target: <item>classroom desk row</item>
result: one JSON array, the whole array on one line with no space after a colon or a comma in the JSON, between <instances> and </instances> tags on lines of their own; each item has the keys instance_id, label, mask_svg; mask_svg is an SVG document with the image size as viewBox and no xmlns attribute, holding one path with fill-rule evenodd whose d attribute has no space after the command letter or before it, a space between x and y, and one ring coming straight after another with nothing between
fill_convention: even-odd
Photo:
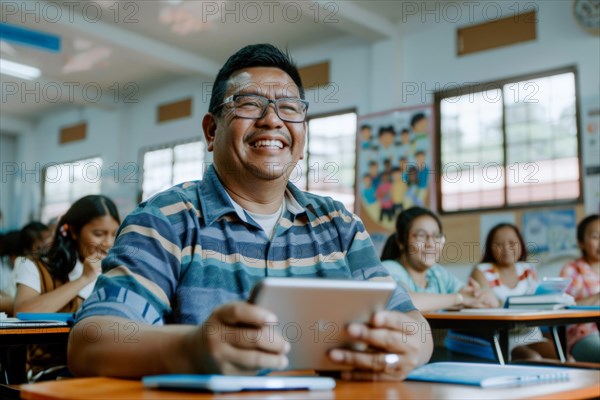
<instances>
[{"instance_id":1,"label":"classroom desk row","mask_svg":"<svg viewBox=\"0 0 600 400\"><path fill-rule=\"evenodd\" d=\"M573 370L570 381L520 387L519 390L509 389L484 389L457 385L414 382L390 383L340 382L333 392L263 392L259 393L219 396L214 398L270 398L330 398L334 399L347 398L404 398L408 399L421 398L600 398L600 371L586 370ZM432 328L449 328L458 329L465 328L493 334L496 353L499 361L508 360L507 355L508 344L507 333L509 329L527 326L551 326L560 328L555 337L557 347L564 349L564 327L568 324L593 321L600 322L600 312L565 310L515 313L509 314L498 310L486 312L438 312L425 314ZM26 399L88 399L119 398L142 399L191 398L192 394L144 390L139 381L130 381L105 378L91 378L87 379L77 379L23 386L21 396ZM0 329L0 361L6 366L8 350L23 349L26 344L67 341L69 328L62 327L46 328L16 329ZM20 377L8 375L7 381L11 383L19 383L24 381Z\"/></svg>"}]
</instances>

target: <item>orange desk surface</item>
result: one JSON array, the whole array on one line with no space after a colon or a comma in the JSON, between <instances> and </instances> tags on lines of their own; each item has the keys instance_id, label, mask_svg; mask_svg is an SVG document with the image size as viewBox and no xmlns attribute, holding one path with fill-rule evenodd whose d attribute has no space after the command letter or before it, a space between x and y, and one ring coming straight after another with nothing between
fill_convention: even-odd
<instances>
[{"instance_id":1,"label":"orange desk surface","mask_svg":"<svg viewBox=\"0 0 600 400\"><path fill-rule=\"evenodd\" d=\"M31 400L90 400L111 399L118 400L208 399L326 399L466 399L579 399L600 397L600 370L580 370L572 369L570 380L557 382L506 388L483 388L458 385L417 382L351 382L337 381L337 387L332 391L255 392L224 394L215 394L169 391L145 390L140 381L108 378L81 378L25 385L21 385L21 398Z\"/></svg>"}]
</instances>

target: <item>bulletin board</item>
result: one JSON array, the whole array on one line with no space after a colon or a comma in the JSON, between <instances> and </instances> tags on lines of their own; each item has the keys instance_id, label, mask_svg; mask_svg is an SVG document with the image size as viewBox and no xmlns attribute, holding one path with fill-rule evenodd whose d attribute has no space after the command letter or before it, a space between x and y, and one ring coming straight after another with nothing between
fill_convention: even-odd
<instances>
[{"instance_id":1,"label":"bulletin board","mask_svg":"<svg viewBox=\"0 0 600 400\"><path fill-rule=\"evenodd\" d=\"M398 109L362 116L358 118L356 180L356 213L360 216L376 247L380 249L389 235L394 232L396 216L403 210L415 206L431 207L434 202L435 181L433 173L435 167L433 128L433 108L429 105Z\"/></svg>"}]
</instances>

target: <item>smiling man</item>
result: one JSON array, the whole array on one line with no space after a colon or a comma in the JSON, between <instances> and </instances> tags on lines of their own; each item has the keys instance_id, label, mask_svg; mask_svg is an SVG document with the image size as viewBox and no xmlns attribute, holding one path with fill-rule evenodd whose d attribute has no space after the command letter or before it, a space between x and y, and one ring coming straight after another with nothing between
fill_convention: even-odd
<instances>
[{"instance_id":1,"label":"smiling man","mask_svg":"<svg viewBox=\"0 0 600 400\"><path fill-rule=\"evenodd\" d=\"M308 107L298 71L287 55L270 44L246 46L231 57L219 72L213 87L211 102L202 124L209 151L214 152L214 163L206 172L202 181L184 183L159 194L143 203L123 222L113 249L103 264L106 274L100 277L94 292L78 314L69 342L69 365L74 374L131 377L167 373L194 373L255 374L262 370L285 368L290 344L270 329L277 319L269 310L245 302L253 286L264 277L312 277L362 280L385 279L389 276L378 258L362 222L339 202L301 191L288 181L288 174L302 157L306 138L306 115ZM429 360L432 348L428 326L403 289L397 288L388 305L389 310L378 312L368 324L354 324L347 328L350 335L368 345L365 352L335 349L329 355L333 362L354 367L342 377L349 379L400 380L413 368Z\"/></svg>"}]
</instances>

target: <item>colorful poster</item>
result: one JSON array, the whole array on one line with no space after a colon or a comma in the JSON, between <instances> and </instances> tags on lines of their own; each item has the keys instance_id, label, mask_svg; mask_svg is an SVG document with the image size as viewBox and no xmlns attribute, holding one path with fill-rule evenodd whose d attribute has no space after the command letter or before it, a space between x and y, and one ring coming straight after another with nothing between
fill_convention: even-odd
<instances>
[{"instance_id":1,"label":"colorful poster","mask_svg":"<svg viewBox=\"0 0 600 400\"><path fill-rule=\"evenodd\" d=\"M555 255L559 253L572 250L577 248L576 235L576 217L574 208L565 210L555 210L533 211L524 212L522 218L522 228L524 239L532 256L537 256L541 259L545 259L551 255Z\"/></svg>"},{"instance_id":2,"label":"colorful poster","mask_svg":"<svg viewBox=\"0 0 600 400\"><path fill-rule=\"evenodd\" d=\"M432 137L433 127L432 108L428 106L420 106L412 108L400 109L360 117L358 122L357 161L357 176L356 211L363 221L378 248L388 235L394 231L396 217L402 210L415 206L431 207L432 199L432 189L435 183L430 172L434 170Z\"/></svg>"}]
</instances>

